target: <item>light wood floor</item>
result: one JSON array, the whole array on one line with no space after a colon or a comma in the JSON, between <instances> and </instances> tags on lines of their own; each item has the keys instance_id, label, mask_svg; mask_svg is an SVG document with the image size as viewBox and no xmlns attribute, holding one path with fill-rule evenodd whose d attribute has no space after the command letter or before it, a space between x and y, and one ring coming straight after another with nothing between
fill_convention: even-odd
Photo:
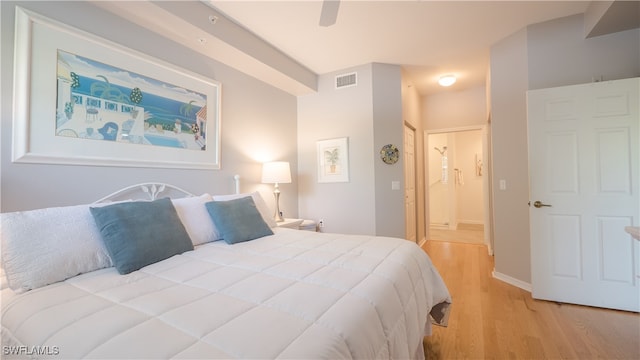
<instances>
[{"instance_id":1,"label":"light wood floor","mask_svg":"<svg viewBox=\"0 0 640 360\"><path fill-rule=\"evenodd\" d=\"M424 338L426 359L640 359L640 314L535 300L526 291L492 278L493 258L487 255L486 246L428 240L424 248L443 277L453 298L453 305L448 328L433 326L433 336Z\"/></svg>"}]
</instances>

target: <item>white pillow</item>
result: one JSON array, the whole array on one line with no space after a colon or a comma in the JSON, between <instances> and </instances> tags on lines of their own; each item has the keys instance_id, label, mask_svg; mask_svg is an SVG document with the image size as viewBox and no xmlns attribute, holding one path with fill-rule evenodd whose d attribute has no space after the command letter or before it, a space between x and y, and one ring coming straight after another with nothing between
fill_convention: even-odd
<instances>
[{"instance_id":1,"label":"white pillow","mask_svg":"<svg viewBox=\"0 0 640 360\"><path fill-rule=\"evenodd\" d=\"M0 234L2 245L2 265L10 288L16 291L25 291L61 281L80 274L112 266L111 262L98 229L90 212L88 204L75 206L48 208L35 210L0 214Z\"/></svg>"},{"instance_id":2,"label":"white pillow","mask_svg":"<svg viewBox=\"0 0 640 360\"><path fill-rule=\"evenodd\" d=\"M211 220L211 219L204 204L213 200L210 194L204 194L200 196L176 199L171 200L194 246L222 239L222 236Z\"/></svg>"},{"instance_id":3,"label":"white pillow","mask_svg":"<svg viewBox=\"0 0 640 360\"><path fill-rule=\"evenodd\" d=\"M255 191L256 192L249 193L226 195L214 195L213 198L214 201L225 201L250 196L252 197L257 208L266 223L272 228L277 227L277 224L268 207L259 192Z\"/></svg>"}]
</instances>

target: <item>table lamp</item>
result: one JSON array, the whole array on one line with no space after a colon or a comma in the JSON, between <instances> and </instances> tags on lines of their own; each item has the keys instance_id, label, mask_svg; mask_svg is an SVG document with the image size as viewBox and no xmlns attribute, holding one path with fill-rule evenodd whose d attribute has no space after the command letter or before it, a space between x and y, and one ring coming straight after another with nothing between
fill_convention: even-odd
<instances>
[{"instance_id":1,"label":"table lamp","mask_svg":"<svg viewBox=\"0 0 640 360\"><path fill-rule=\"evenodd\" d=\"M268 162L263 164L262 173L262 183L274 183L275 211L274 218L276 222L280 222L285 221L281 215L279 207L279 195L280 197L279 183L291 183L291 175L289 162L278 161L276 162Z\"/></svg>"}]
</instances>

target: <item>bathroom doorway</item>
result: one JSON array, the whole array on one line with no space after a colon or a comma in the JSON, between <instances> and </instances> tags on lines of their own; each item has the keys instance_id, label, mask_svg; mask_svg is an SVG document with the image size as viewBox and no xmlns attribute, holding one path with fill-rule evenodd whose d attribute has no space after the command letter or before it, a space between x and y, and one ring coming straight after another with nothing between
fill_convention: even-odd
<instances>
[{"instance_id":1,"label":"bathroom doorway","mask_svg":"<svg viewBox=\"0 0 640 360\"><path fill-rule=\"evenodd\" d=\"M486 172L485 155L488 151L488 144L485 127L480 126L472 128L458 129L436 132L427 132L427 142L425 158L427 162L427 193L428 214L427 219L429 240L435 240L482 244L488 244L488 226L489 212L487 204L488 194L488 181Z\"/></svg>"}]
</instances>

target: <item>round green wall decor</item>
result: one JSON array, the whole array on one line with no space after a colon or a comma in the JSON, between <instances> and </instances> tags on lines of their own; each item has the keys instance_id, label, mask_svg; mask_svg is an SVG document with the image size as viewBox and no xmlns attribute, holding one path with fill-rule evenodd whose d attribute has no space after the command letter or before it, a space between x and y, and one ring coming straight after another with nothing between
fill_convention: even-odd
<instances>
[{"instance_id":1,"label":"round green wall decor","mask_svg":"<svg viewBox=\"0 0 640 360\"><path fill-rule=\"evenodd\" d=\"M387 164L395 164L399 159L399 151L397 147L395 145L391 144L386 144L388 145L383 146L381 150L380 151L380 156L383 162Z\"/></svg>"}]
</instances>

